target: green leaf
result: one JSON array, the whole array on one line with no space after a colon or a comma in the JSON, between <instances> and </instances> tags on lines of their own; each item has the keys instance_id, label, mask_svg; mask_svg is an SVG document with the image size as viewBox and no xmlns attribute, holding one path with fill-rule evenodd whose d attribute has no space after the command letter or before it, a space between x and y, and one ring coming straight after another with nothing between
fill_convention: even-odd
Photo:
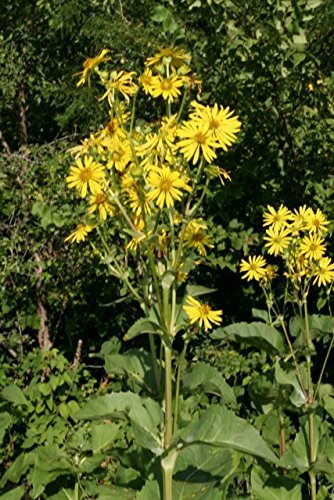
<instances>
[{"instance_id":1,"label":"green leaf","mask_svg":"<svg viewBox=\"0 0 334 500\"><path fill-rule=\"evenodd\" d=\"M2 390L1 394L4 399L18 405L28 405L28 402L23 392L18 386L14 384L10 384Z\"/></svg>"},{"instance_id":2,"label":"green leaf","mask_svg":"<svg viewBox=\"0 0 334 500\"><path fill-rule=\"evenodd\" d=\"M138 320L130 327L130 328L124 337L124 340L130 340L140 335L145 334L150 334L161 335L161 329L159 325L159 324L153 322L143 318L142 318Z\"/></svg>"},{"instance_id":3,"label":"green leaf","mask_svg":"<svg viewBox=\"0 0 334 500\"><path fill-rule=\"evenodd\" d=\"M7 428L10 426L13 421L13 417L7 412L1 412L0 415L0 445L2 444Z\"/></svg>"},{"instance_id":4,"label":"green leaf","mask_svg":"<svg viewBox=\"0 0 334 500\"><path fill-rule=\"evenodd\" d=\"M229 338L234 338L238 341L261 349L271 354L277 354L285 351L285 342L283 336L278 330L271 326L261 322L254 322L250 323L243 322L239 323L235 323L223 328L218 328L210 337L214 339Z\"/></svg>"},{"instance_id":5,"label":"green leaf","mask_svg":"<svg viewBox=\"0 0 334 500\"><path fill-rule=\"evenodd\" d=\"M185 444L198 443L204 443L219 447L224 447L236 450L243 453L263 458L271 462L277 463L277 458L255 428L245 420L236 416L233 412L221 406L213 405L202 413L198 421L190 424L185 428L180 431L180 438Z\"/></svg>"},{"instance_id":6,"label":"green leaf","mask_svg":"<svg viewBox=\"0 0 334 500\"><path fill-rule=\"evenodd\" d=\"M198 498L198 500L205 498L209 500L216 498L221 499L223 494L214 489L219 476L221 484L227 483L237 470L240 462L240 455L237 451L230 449L223 449L205 444L194 444L179 451L174 470L173 493L173 497L179 499Z\"/></svg>"},{"instance_id":7,"label":"green leaf","mask_svg":"<svg viewBox=\"0 0 334 500\"><path fill-rule=\"evenodd\" d=\"M215 394L223 398L227 403L236 403L234 391L227 383L222 375L217 368L211 366L203 362L196 363L191 372L184 376L183 383L185 388L192 391L200 387L207 393Z\"/></svg>"},{"instance_id":8,"label":"green leaf","mask_svg":"<svg viewBox=\"0 0 334 500\"><path fill-rule=\"evenodd\" d=\"M330 416L334 419L334 398L328 395L327 395L323 397L323 406Z\"/></svg>"},{"instance_id":9,"label":"green leaf","mask_svg":"<svg viewBox=\"0 0 334 500\"><path fill-rule=\"evenodd\" d=\"M151 355L143 349L132 349L122 354L111 354L105 356L105 370L110 375L112 374L121 376L125 375L134 382L139 384L153 393L156 385L153 370Z\"/></svg>"},{"instance_id":10,"label":"green leaf","mask_svg":"<svg viewBox=\"0 0 334 500\"><path fill-rule=\"evenodd\" d=\"M275 377L277 382L281 385L289 385L293 387L293 391L290 396L290 400L296 407L300 407L307 403L307 396L304 391L298 378L295 371L290 371L288 372L283 370L280 365L277 359L275 366Z\"/></svg>"},{"instance_id":11,"label":"green leaf","mask_svg":"<svg viewBox=\"0 0 334 500\"><path fill-rule=\"evenodd\" d=\"M144 486L136 496L136 500L156 500L160 498L161 498L159 484L156 480L147 480Z\"/></svg>"},{"instance_id":12,"label":"green leaf","mask_svg":"<svg viewBox=\"0 0 334 500\"><path fill-rule=\"evenodd\" d=\"M203 286L193 285L187 285L186 290L187 290L187 294L193 297L195 297L203 295L212 293L216 291L216 289L208 288Z\"/></svg>"},{"instance_id":13,"label":"green leaf","mask_svg":"<svg viewBox=\"0 0 334 500\"><path fill-rule=\"evenodd\" d=\"M300 481L288 477L269 474L262 468L258 466L253 466L251 474L251 482L252 492L256 500L298 500L302 500L301 487Z\"/></svg>"},{"instance_id":14,"label":"green leaf","mask_svg":"<svg viewBox=\"0 0 334 500\"><path fill-rule=\"evenodd\" d=\"M255 318L263 320L264 322L268 324L270 321L269 315L267 310L261 310L254 308L252 308L252 316Z\"/></svg>"},{"instance_id":15,"label":"green leaf","mask_svg":"<svg viewBox=\"0 0 334 500\"><path fill-rule=\"evenodd\" d=\"M160 428L163 422L163 415L160 404L149 398L141 398L136 394L128 392L118 393L108 394L95 399L88 401L76 415L78 419L122 419L131 422L132 429L139 446L149 449L154 453L159 454L162 452L162 444L160 432Z\"/></svg>"},{"instance_id":16,"label":"green leaf","mask_svg":"<svg viewBox=\"0 0 334 500\"><path fill-rule=\"evenodd\" d=\"M93 453L96 453L103 449L103 448L108 447L119 437L120 433L120 426L112 422L104 423L100 423L92 425L92 436L91 434L92 449Z\"/></svg>"},{"instance_id":17,"label":"green leaf","mask_svg":"<svg viewBox=\"0 0 334 500\"><path fill-rule=\"evenodd\" d=\"M1 485L5 485L8 480L14 483L18 483L21 477L28 469L34 462L34 452L30 452L28 453L23 453L19 455L6 471L1 479Z\"/></svg>"},{"instance_id":18,"label":"green leaf","mask_svg":"<svg viewBox=\"0 0 334 500\"><path fill-rule=\"evenodd\" d=\"M23 486L19 486L5 493L0 496L0 500L19 500L24 496L25 492L25 488Z\"/></svg>"}]
</instances>

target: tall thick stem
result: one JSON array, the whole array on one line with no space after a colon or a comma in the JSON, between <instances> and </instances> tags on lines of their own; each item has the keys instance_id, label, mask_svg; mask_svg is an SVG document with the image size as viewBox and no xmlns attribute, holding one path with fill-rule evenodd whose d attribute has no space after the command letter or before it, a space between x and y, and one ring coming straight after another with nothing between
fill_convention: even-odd
<instances>
[{"instance_id":1,"label":"tall thick stem","mask_svg":"<svg viewBox=\"0 0 334 500\"><path fill-rule=\"evenodd\" d=\"M286 448L285 430L284 423L284 415L282 410L279 406L278 408L279 428L279 447L280 457L281 457L285 454Z\"/></svg>"},{"instance_id":2,"label":"tall thick stem","mask_svg":"<svg viewBox=\"0 0 334 500\"><path fill-rule=\"evenodd\" d=\"M172 436L173 415L172 402L172 352L171 348L166 345L164 346L165 352L165 424L164 447L166 451L169 447L171 442Z\"/></svg>"}]
</instances>

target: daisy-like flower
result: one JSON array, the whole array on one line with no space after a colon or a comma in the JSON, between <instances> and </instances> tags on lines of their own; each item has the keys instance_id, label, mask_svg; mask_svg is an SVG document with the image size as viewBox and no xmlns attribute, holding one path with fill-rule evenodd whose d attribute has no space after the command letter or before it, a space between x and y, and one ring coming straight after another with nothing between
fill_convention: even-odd
<instances>
[{"instance_id":1,"label":"daisy-like flower","mask_svg":"<svg viewBox=\"0 0 334 500\"><path fill-rule=\"evenodd\" d=\"M245 273L242 277L242 279L247 279L247 281L253 280L259 281L266 276L267 271L266 270L267 263L265 259L261 256L249 256L248 261L243 259L240 265L240 272Z\"/></svg>"},{"instance_id":2,"label":"daisy-like flower","mask_svg":"<svg viewBox=\"0 0 334 500\"><path fill-rule=\"evenodd\" d=\"M128 72L123 71L118 72L114 71L110 74L110 78L106 85L107 90L101 97L99 100L100 101L110 96L112 103L115 97L115 92L120 92L128 102L129 101L129 97L136 93L138 86L133 82L133 78L136 74L134 71Z\"/></svg>"},{"instance_id":3,"label":"daisy-like flower","mask_svg":"<svg viewBox=\"0 0 334 500\"><path fill-rule=\"evenodd\" d=\"M277 211L271 206L267 205L268 212L264 213L263 218L264 219L263 226L272 225L274 230L277 230L283 227L287 226L289 217L291 213L289 209L288 210L282 203Z\"/></svg>"},{"instance_id":4,"label":"daisy-like flower","mask_svg":"<svg viewBox=\"0 0 334 500\"><path fill-rule=\"evenodd\" d=\"M268 253L276 256L281 253L289 246L291 239L290 230L281 226L278 226L278 229L273 228L276 226L274 226L267 229L264 238L267 242L264 247L268 247Z\"/></svg>"},{"instance_id":5,"label":"daisy-like flower","mask_svg":"<svg viewBox=\"0 0 334 500\"><path fill-rule=\"evenodd\" d=\"M326 248L324 244L324 239L319 236L315 234L310 233L309 236L304 236L301 242L300 247L300 253L305 256L306 259L314 260L318 260L322 258L325 252Z\"/></svg>"},{"instance_id":6,"label":"daisy-like flower","mask_svg":"<svg viewBox=\"0 0 334 500\"><path fill-rule=\"evenodd\" d=\"M305 229L306 217L310 210L310 208L305 205L303 205L293 211L289 216L289 220L291 221L290 226L292 233L297 233L301 230Z\"/></svg>"},{"instance_id":7,"label":"daisy-like flower","mask_svg":"<svg viewBox=\"0 0 334 500\"><path fill-rule=\"evenodd\" d=\"M174 200L180 201L183 195L181 189L187 190L190 193L191 189L181 177L179 172L173 171L167 166L164 166L153 170L149 174L147 180L147 184L154 189L148 193L147 198L149 201L156 200L156 202L161 209L165 206L170 207L174 206Z\"/></svg>"},{"instance_id":8,"label":"daisy-like flower","mask_svg":"<svg viewBox=\"0 0 334 500\"><path fill-rule=\"evenodd\" d=\"M144 90L145 94L152 94L153 88L152 84L153 84L155 78L152 73L152 71L150 68L146 68L143 74L138 77L139 81L141 84Z\"/></svg>"},{"instance_id":9,"label":"daisy-like flower","mask_svg":"<svg viewBox=\"0 0 334 500\"><path fill-rule=\"evenodd\" d=\"M208 254L206 248L212 248L214 247L211 236L206 233L207 225L200 219L196 220L192 220L187 226L185 233L184 241L186 246L192 248L196 248L200 255L205 256Z\"/></svg>"},{"instance_id":10,"label":"daisy-like flower","mask_svg":"<svg viewBox=\"0 0 334 500\"><path fill-rule=\"evenodd\" d=\"M187 296L186 303L183 307L188 317L191 325L198 321L200 327L204 326L205 331L213 328L213 325L219 325L222 320L222 310L212 310L209 304L205 303L202 303L191 296Z\"/></svg>"},{"instance_id":11,"label":"daisy-like flower","mask_svg":"<svg viewBox=\"0 0 334 500\"><path fill-rule=\"evenodd\" d=\"M132 153L130 143L126 140L121 140L116 136L112 138L105 139L104 143L107 148L109 153L108 158L107 167L111 168L115 167L117 171L123 172L131 160L132 158Z\"/></svg>"},{"instance_id":12,"label":"daisy-like flower","mask_svg":"<svg viewBox=\"0 0 334 500\"><path fill-rule=\"evenodd\" d=\"M225 108L216 104L213 107L205 106L193 100L191 104L196 110L190 115L193 120L197 121L205 126L207 126L209 131L212 131L214 137L217 141L222 149L225 151L236 141L236 134L240 131L241 123L238 119L238 117L232 116L234 112L229 110L229 107Z\"/></svg>"},{"instance_id":13,"label":"daisy-like flower","mask_svg":"<svg viewBox=\"0 0 334 500\"><path fill-rule=\"evenodd\" d=\"M319 286L323 285L325 286L330 283L334 280L334 263L332 263L330 258L328 257L323 257L318 261L316 269L314 273L314 278L315 276L313 283L318 285Z\"/></svg>"},{"instance_id":14,"label":"daisy-like flower","mask_svg":"<svg viewBox=\"0 0 334 500\"><path fill-rule=\"evenodd\" d=\"M305 216L306 228L307 229L312 233L319 232L325 232L329 229L326 227L329 223L320 209L317 209L315 213L312 209L309 209L309 210Z\"/></svg>"},{"instance_id":15,"label":"daisy-like flower","mask_svg":"<svg viewBox=\"0 0 334 500\"><path fill-rule=\"evenodd\" d=\"M94 194L90 197L89 204L88 213L93 214L97 209L99 212L100 217L102 220L106 220L108 214L113 216L114 212L114 211L113 207L108 200L107 194L105 192L101 191L99 192Z\"/></svg>"},{"instance_id":16,"label":"daisy-like flower","mask_svg":"<svg viewBox=\"0 0 334 500\"><path fill-rule=\"evenodd\" d=\"M89 85L90 85L90 74L93 68L97 66L102 62L105 61L110 60L111 58L107 56L107 55L109 51L108 49L103 49L98 56L91 58L87 58L83 63L83 71L75 74L74 76L79 76L81 77L77 84L77 88L83 85L87 80Z\"/></svg>"},{"instance_id":17,"label":"daisy-like flower","mask_svg":"<svg viewBox=\"0 0 334 500\"><path fill-rule=\"evenodd\" d=\"M79 224L74 231L70 235L65 238L65 242L70 241L71 243L76 242L78 243L85 240L88 233L92 231L95 227L90 225L84 224Z\"/></svg>"},{"instance_id":18,"label":"daisy-like flower","mask_svg":"<svg viewBox=\"0 0 334 500\"><path fill-rule=\"evenodd\" d=\"M197 163L201 153L208 163L212 163L216 156L215 149L219 148L219 144L213 137L212 132L210 132L207 126L201 126L197 123L193 121L184 122L176 134L182 139L177 143L178 147L188 161L192 160L193 164Z\"/></svg>"},{"instance_id":19,"label":"daisy-like flower","mask_svg":"<svg viewBox=\"0 0 334 500\"><path fill-rule=\"evenodd\" d=\"M101 185L104 181L105 178L104 167L94 161L93 157L89 156L85 156L83 162L79 157L76 161L76 166L70 166L70 175L66 177L66 181L68 184L69 188L74 188L78 190L82 198L86 197L88 189L88 187L93 195L101 190Z\"/></svg>"},{"instance_id":20,"label":"daisy-like flower","mask_svg":"<svg viewBox=\"0 0 334 500\"><path fill-rule=\"evenodd\" d=\"M163 99L167 100L172 103L180 94L180 89L184 83L183 79L177 76L165 77L165 78L160 75L152 77L151 90L151 94L154 98L158 97L162 94Z\"/></svg>"},{"instance_id":21,"label":"daisy-like flower","mask_svg":"<svg viewBox=\"0 0 334 500\"><path fill-rule=\"evenodd\" d=\"M165 48L160 48L158 52L152 57L149 57L146 61L146 66L158 66L162 64L166 61L169 61L169 65L172 71L176 71L176 69L189 64L191 59L191 55L182 49L177 49L173 47L167 47Z\"/></svg>"}]
</instances>

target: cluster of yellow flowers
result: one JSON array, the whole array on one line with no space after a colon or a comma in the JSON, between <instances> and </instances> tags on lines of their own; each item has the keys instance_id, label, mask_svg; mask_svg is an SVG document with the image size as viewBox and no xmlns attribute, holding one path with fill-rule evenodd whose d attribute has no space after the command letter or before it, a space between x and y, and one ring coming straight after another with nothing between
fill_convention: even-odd
<instances>
[{"instance_id":1,"label":"cluster of yellow flowers","mask_svg":"<svg viewBox=\"0 0 334 500\"><path fill-rule=\"evenodd\" d=\"M207 106L193 100L188 114L182 111L188 95L194 89L201 90L201 83L192 72L190 66L191 55L180 48L166 47L146 60L144 73L138 75L133 71L109 71L101 69L101 64L111 60L109 51L105 48L98 56L85 60L77 86L90 85L93 74L97 75L104 89L99 101L107 100L109 107L109 120L105 126L70 150L76 160L66 178L69 188L75 189L83 200L88 198L87 216L66 239L71 242L82 242L95 227L123 220L126 230L122 234L125 252L136 255L149 244L171 261L167 266L184 278L187 272L185 264L187 254L195 251L202 257L206 256L207 250L213 247L212 238L208 231L208 225L199 217L195 218L196 206L205 182L216 176L223 182L231 177L224 169L214 164L219 149L226 151L235 141L241 125L238 119L229 108L217 105ZM160 99L159 107L166 107L166 114L149 122L136 118L136 107L141 91L146 107L156 99ZM197 312L204 310L203 325L208 328L207 318L217 319L215 312L198 301ZM181 105L177 102L183 93Z\"/></svg>"},{"instance_id":2,"label":"cluster of yellow flowers","mask_svg":"<svg viewBox=\"0 0 334 500\"><path fill-rule=\"evenodd\" d=\"M301 283L310 283L327 286L334 281L334 263L325 255L326 249L324 237L328 229L327 227L329 223L320 209L315 210L304 205L293 211L282 205L276 210L268 204L268 210L264 215L263 225L266 229L265 242L264 248L270 255L279 256L284 260L286 267L286 276L297 286ZM258 281L265 283L275 276L275 267L268 264L263 256L254 256L242 261L240 267L244 279Z\"/></svg>"}]
</instances>

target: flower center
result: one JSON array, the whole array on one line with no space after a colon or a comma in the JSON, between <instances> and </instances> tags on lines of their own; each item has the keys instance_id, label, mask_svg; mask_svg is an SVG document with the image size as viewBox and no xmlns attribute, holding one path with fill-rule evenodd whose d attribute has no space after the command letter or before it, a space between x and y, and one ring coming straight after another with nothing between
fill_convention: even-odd
<instances>
[{"instance_id":1,"label":"flower center","mask_svg":"<svg viewBox=\"0 0 334 500\"><path fill-rule=\"evenodd\" d=\"M211 310L210 306L208 304L204 303L202 304L201 305L201 310L202 316L208 316Z\"/></svg>"},{"instance_id":2,"label":"flower center","mask_svg":"<svg viewBox=\"0 0 334 500\"><path fill-rule=\"evenodd\" d=\"M168 79L166 79L161 81L161 88L162 90L166 90L167 91L172 89L172 84L170 80Z\"/></svg>"},{"instance_id":3,"label":"flower center","mask_svg":"<svg viewBox=\"0 0 334 500\"><path fill-rule=\"evenodd\" d=\"M80 174L80 180L85 183L89 182L92 177L92 172L90 167L84 167Z\"/></svg>"},{"instance_id":4,"label":"flower center","mask_svg":"<svg viewBox=\"0 0 334 500\"><path fill-rule=\"evenodd\" d=\"M161 191L168 192L170 192L172 187L172 183L170 179L168 178L163 178L165 179L161 179L159 186Z\"/></svg>"},{"instance_id":5,"label":"flower center","mask_svg":"<svg viewBox=\"0 0 334 500\"><path fill-rule=\"evenodd\" d=\"M101 205L106 202L106 197L104 193L99 193L95 195L95 204L97 205Z\"/></svg>"},{"instance_id":6,"label":"flower center","mask_svg":"<svg viewBox=\"0 0 334 500\"><path fill-rule=\"evenodd\" d=\"M199 132L195 135L195 139L197 143L201 144L205 144L206 142L206 137L204 133L203 132Z\"/></svg>"},{"instance_id":7,"label":"flower center","mask_svg":"<svg viewBox=\"0 0 334 500\"><path fill-rule=\"evenodd\" d=\"M210 129L214 129L214 130L218 129L220 124L219 123L217 120L211 119L213 120L211 120L209 125Z\"/></svg>"}]
</instances>

